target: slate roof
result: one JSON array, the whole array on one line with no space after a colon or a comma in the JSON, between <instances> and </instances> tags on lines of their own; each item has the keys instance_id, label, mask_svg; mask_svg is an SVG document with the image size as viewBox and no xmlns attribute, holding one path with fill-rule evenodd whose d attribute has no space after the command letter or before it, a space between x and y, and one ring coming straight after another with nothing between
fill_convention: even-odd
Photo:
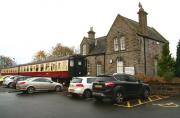
<instances>
[{"instance_id":1,"label":"slate roof","mask_svg":"<svg viewBox=\"0 0 180 118\"><path fill-rule=\"evenodd\" d=\"M106 49L106 36L101 37L94 39L97 40L97 44L95 47L93 43L93 45L91 45L90 55L95 54L100 54L105 53Z\"/></svg>"},{"instance_id":2,"label":"slate roof","mask_svg":"<svg viewBox=\"0 0 180 118\"><path fill-rule=\"evenodd\" d=\"M152 27L149 27L148 25L148 37L154 40L162 42L167 42L167 40L157 31ZM133 28L138 32L136 33L140 34L138 31L139 27L139 23L133 20L132 20L120 15L117 15L123 17L123 19L127 22L132 26L133 26Z\"/></svg>"},{"instance_id":3,"label":"slate roof","mask_svg":"<svg viewBox=\"0 0 180 118\"><path fill-rule=\"evenodd\" d=\"M97 40L97 44L96 46L93 44L90 45L90 49L91 49L89 53L89 55L93 55L105 53L106 49L106 37L108 36L104 36L102 37L97 38L94 40ZM167 42L167 40L157 31L153 28L148 26L148 36L145 36L153 40L155 40L161 42ZM139 23L133 20L127 18L118 14L117 18L120 17L121 17L130 25L131 25L134 30L135 30L137 34L142 35L140 34L138 28L139 30ZM88 42L88 37L87 40Z\"/></svg>"}]
</instances>

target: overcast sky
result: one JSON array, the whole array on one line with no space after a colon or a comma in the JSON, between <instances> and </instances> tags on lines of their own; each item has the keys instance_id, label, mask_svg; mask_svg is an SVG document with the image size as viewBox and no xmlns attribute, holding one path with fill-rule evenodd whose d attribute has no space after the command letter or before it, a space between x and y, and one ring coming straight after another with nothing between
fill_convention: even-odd
<instances>
[{"instance_id":1,"label":"overcast sky","mask_svg":"<svg viewBox=\"0 0 180 118\"><path fill-rule=\"evenodd\" d=\"M37 51L41 50L50 51L52 46L54 46L58 43L62 43L64 45L78 48L81 41L84 36L86 35L92 25L96 33L96 37L105 36L108 32L114 20L118 13L128 18L138 21L138 5L139 1L142 3L144 9L148 14L148 25L155 28L159 32L170 42L170 50L175 58L176 52L176 47L177 43L180 38L180 17L179 13L180 9L180 1L178 0L0 0L0 55L8 56L15 59L18 64L25 63L32 61L33 56Z\"/></svg>"}]
</instances>

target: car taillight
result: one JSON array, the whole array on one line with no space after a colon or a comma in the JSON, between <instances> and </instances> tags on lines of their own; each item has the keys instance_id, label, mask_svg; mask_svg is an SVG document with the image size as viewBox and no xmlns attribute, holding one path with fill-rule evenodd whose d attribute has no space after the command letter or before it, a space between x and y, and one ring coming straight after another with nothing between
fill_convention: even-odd
<instances>
[{"instance_id":1,"label":"car taillight","mask_svg":"<svg viewBox=\"0 0 180 118\"><path fill-rule=\"evenodd\" d=\"M84 87L83 84L76 84L76 87Z\"/></svg>"},{"instance_id":2,"label":"car taillight","mask_svg":"<svg viewBox=\"0 0 180 118\"><path fill-rule=\"evenodd\" d=\"M107 82L106 84L105 82L105 86L108 87L115 87L115 83L111 82Z\"/></svg>"},{"instance_id":3,"label":"car taillight","mask_svg":"<svg viewBox=\"0 0 180 118\"><path fill-rule=\"evenodd\" d=\"M20 82L17 84L26 84L26 82Z\"/></svg>"}]
</instances>

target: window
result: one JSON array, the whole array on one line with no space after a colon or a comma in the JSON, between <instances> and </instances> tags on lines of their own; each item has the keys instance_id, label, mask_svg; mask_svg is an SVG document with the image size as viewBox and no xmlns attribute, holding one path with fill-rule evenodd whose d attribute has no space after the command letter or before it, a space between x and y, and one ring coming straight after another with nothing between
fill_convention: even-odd
<instances>
[{"instance_id":1,"label":"window","mask_svg":"<svg viewBox=\"0 0 180 118\"><path fill-rule=\"evenodd\" d=\"M87 83L91 83L95 81L97 79L95 78L87 78Z\"/></svg>"},{"instance_id":2,"label":"window","mask_svg":"<svg viewBox=\"0 0 180 118\"><path fill-rule=\"evenodd\" d=\"M41 71L43 71L44 67L43 66L45 65L41 64L40 72Z\"/></svg>"},{"instance_id":3,"label":"window","mask_svg":"<svg viewBox=\"0 0 180 118\"><path fill-rule=\"evenodd\" d=\"M56 71L57 67L57 64L55 63L53 63L52 66L53 71Z\"/></svg>"},{"instance_id":4,"label":"window","mask_svg":"<svg viewBox=\"0 0 180 118\"><path fill-rule=\"evenodd\" d=\"M113 77L108 77L110 76L106 77L99 77L94 81L98 82L102 81L101 82L103 81L104 82L116 81L117 80Z\"/></svg>"},{"instance_id":5,"label":"window","mask_svg":"<svg viewBox=\"0 0 180 118\"><path fill-rule=\"evenodd\" d=\"M86 47L85 43L82 48L82 54L85 55L87 54Z\"/></svg>"},{"instance_id":6,"label":"window","mask_svg":"<svg viewBox=\"0 0 180 118\"><path fill-rule=\"evenodd\" d=\"M72 83L82 83L82 79L80 78L73 78L71 82Z\"/></svg>"},{"instance_id":7,"label":"window","mask_svg":"<svg viewBox=\"0 0 180 118\"><path fill-rule=\"evenodd\" d=\"M128 79L129 82L137 82L137 79L133 76L129 76Z\"/></svg>"},{"instance_id":8,"label":"window","mask_svg":"<svg viewBox=\"0 0 180 118\"><path fill-rule=\"evenodd\" d=\"M97 75L101 75L102 73L102 65L101 64L97 64Z\"/></svg>"},{"instance_id":9,"label":"window","mask_svg":"<svg viewBox=\"0 0 180 118\"><path fill-rule=\"evenodd\" d=\"M48 71L49 69L49 63L47 63L45 67L45 70Z\"/></svg>"},{"instance_id":10,"label":"window","mask_svg":"<svg viewBox=\"0 0 180 118\"><path fill-rule=\"evenodd\" d=\"M73 67L74 65L74 60L70 60L70 67Z\"/></svg>"},{"instance_id":11,"label":"window","mask_svg":"<svg viewBox=\"0 0 180 118\"><path fill-rule=\"evenodd\" d=\"M118 39L116 37L114 40L114 51L118 51L119 50L118 43Z\"/></svg>"},{"instance_id":12,"label":"window","mask_svg":"<svg viewBox=\"0 0 180 118\"><path fill-rule=\"evenodd\" d=\"M39 69L39 65L36 65L36 71L37 73Z\"/></svg>"},{"instance_id":13,"label":"window","mask_svg":"<svg viewBox=\"0 0 180 118\"><path fill-rule=\"evenodd\" d=\"M122 81L127 81L128 78L126 76L122 75L116 75L114 76L117 80Z\"/></svg>"},{"instance_id":14,"label":"window","mask_svg":"<svg viewBox=\"0 0 180 118\"><path fill-rule=\"evenodd\" d=\"M120 48L121 50L125 50L125 37L121 37L120 40Z\"/></svg>"},{"instance_id":15,"label":"window","mask_svg":"<svg viewBox=\"0 0 180 118\"><path fill-rule=\"evenodd\" d=\"M32 72L33 68L32 70L32 66L30 66L30 72Z\"/></svg>"},{"instance_id":16,"label":"window","mask_svg":"<svg viewBox=\"0 0 180 118\"><path fill-rule=\"evenodd\" d=\"M82 61L79 60L78 63L79 67L80 66L82 65Z\"/></svg>"}]
</instances>

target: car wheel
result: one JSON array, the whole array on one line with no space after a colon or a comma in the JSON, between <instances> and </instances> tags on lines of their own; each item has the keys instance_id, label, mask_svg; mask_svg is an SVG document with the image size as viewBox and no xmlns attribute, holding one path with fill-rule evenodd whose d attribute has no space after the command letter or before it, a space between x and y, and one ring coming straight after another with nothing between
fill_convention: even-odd
<instances>
[{"instance_id":1,"label":"car wheel","mask_svg":"<svg viewBox=\"0 0 180 118\"><path fill-rule=\"evenodd\" d=\"M123 102L124 98L123 94L121 94L123 93L119 91L117 92L116 93L113 100L115 103L119 103L118 104Z\"/></svg>"},{"instance_id":2,"label":"car wheel","mask_svg":"<svg viewBox=\"0 0 180 118\"><path fill-rule=\"evenodd\" d=\"M141 96L145 99L147 99L150 95L150 91L147 89L146 88L143 92L143 96Z\"/></svg>"},{"instance_id":3,"label":"car wheel","mask_svg":"<svg viewBox=\"0 0 180 118\"><path fill-rule=\"evenodd\" d=\"M58 92L62 91L61 86L56 86L55 89L56 92Z\"/></svg>"},{"instance_id":4,"label":"car wheel","mask_svg":"<svg viewBox=\"0 0 180 118\"><path fill-rule=\"evenodd\" d=\"M83 97L86 98L90 98L92 96L92 92L89 90L85 90L83 94Z\"/></svg>"},{"instance_id":5,"label":"car wheel","mask_svg":"<svg viewBox=\"0 0 180 118\"><path fill-rule=\"evenodd\" d=\"M31 87L27 88L27 93L29 94L33 94L35 92L35 88L34 87Z\"/></svg>"},{"instance_id":6,"label":"car wheel","mask_svg":"<svg viewBox=\"0 0 180 118\"><path fill-rule=\"evenodd\" d=\"M9 83L8 86L9 88L13 88L13 83Z\"/></svg>"},{"instance_id":7,"label":"car wheel","mask_svg":"<svg viewBox=\"0 0 180 118\"><path fill-rule=\"evenodd\" d=\"M100 97L94 97L97 102L102 102L102 98Z\"/></svg>"}]
</instances>

